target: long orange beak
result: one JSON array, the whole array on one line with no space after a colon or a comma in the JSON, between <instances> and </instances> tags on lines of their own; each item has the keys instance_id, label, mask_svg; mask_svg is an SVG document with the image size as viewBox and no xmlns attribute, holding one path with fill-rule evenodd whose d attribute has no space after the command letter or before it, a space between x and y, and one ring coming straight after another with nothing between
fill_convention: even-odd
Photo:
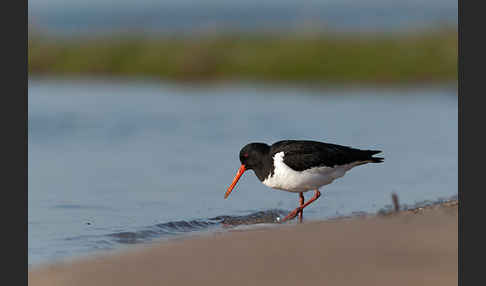
<instances>
[{"instance_id":1,"label":"long orange beak","mask_svg":"<svg viewBox=\"0 0 486 286\"><path fill-rule=\"evenodd\" d=\"M246 170L245 167L246 166L242 164L239 169L236 175L233 180L233 181L226 192L224 198L226 199L230 194L235 186L239 180L240 178Z\"/></svg>"}]
</instances>

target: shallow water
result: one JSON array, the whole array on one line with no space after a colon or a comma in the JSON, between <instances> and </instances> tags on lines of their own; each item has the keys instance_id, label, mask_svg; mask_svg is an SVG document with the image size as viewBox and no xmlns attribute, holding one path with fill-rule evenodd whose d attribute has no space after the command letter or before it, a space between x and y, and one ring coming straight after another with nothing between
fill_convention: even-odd
<instances>
[{"instance_id":1,"label":"shallow water","mask_svg":"<svg viewBox=\"0 0 486 286\"><path fill-rule=\"evenodd\" d=\"M28 240L29 265L69 258L132 244L220 229L226 224L271 223L298 204L298 195L270 189L261 184L252 172L247 172L227 200L222 197L239 167L238 152L244 144L255 141L271 143L284 139L311 139L362 148L383 150L384 163L359 166L331 184L321 189L323 196L305 210L305 219L320 219L360 212L375 213L391 204L391 192L397 193L402 204L410 204L457 195L458 151L457 90L454 86L372 89L311 89L232 84L216 86L187 87L154 82L115 80L64 80L32 79L29 83L29 163Z\"/></svg>"}]
</instances>

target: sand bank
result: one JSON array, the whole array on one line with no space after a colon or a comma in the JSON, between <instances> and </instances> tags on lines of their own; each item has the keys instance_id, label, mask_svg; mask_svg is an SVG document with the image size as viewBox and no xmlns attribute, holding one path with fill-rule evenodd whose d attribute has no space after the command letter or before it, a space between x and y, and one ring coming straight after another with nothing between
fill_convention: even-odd
<instances>
[{"instance_id":1,"label":"sand bank","mask_svg":"<svg viewBox=\"0 0 486 286\"><path fill-rule=\"evenodd\" d=\"M29 271L29 286L82 285L250 285L362 285L458 285L458 202L450 202L446 204L383 216L363 217L278 226L274 227L212 234L208 236L159 243L154 245L138 247L128 251L35 268Z\"/></svg>"}]
</instances>

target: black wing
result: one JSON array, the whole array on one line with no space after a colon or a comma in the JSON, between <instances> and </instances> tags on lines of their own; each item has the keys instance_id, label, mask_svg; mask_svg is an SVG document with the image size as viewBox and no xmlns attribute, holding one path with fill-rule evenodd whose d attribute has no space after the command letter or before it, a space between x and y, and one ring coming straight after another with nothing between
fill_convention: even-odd
<instances>
[{"instance_id":1,"label":"black wing","mask_svg":"<svg viewBox=\"0 0 486 286\"><path fill-rule=\"evenodd\" d=\"M372 157L372 155L382 152L377 150L362 150L340 145L314 141L296 140L286 140L284 141L279 141L271 146L271 156L273 157L275 154L283 151L285 155L284 158L284 163L294 170L299 171L305 170L314 167L318 167L322 166L333 167L337 165L342 165L354 162L363 161L382 162L383 158Z\"/></svg>"}]
</instances>

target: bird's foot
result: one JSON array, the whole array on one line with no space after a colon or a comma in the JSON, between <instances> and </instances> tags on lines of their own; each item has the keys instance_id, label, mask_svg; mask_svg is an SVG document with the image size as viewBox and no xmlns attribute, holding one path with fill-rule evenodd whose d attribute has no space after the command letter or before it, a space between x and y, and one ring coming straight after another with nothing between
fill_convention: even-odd
<instances>
[{"instance_id":1,"label":"bird's foot","mask_svg":"<svg viewBox=\"0 0 486 286\"><path fill-rule=\"evenodd\" d=\"M297 207L296 209L289 213L286 217L281 220L281 223L285 222L285 221L294 219L302 210L303 212L303 208L301 207Z\"/></svg>"}]
</instances>

